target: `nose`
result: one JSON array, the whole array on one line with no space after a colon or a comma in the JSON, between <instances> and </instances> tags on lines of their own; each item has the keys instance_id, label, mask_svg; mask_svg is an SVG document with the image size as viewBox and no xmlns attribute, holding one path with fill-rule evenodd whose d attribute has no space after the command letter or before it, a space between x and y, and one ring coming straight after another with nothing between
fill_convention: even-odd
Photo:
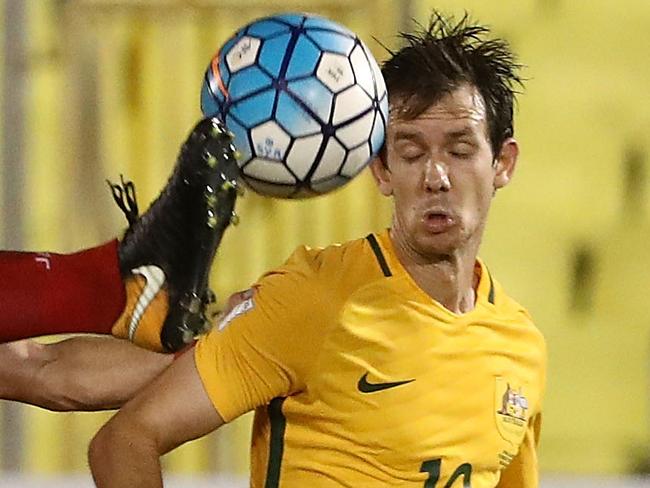
<instances>
[{"instance_id":1,"label":"nose","mask_svg":"<svg viewBox=\"0 0 650 488\"><path fill-rule=\"evenodd\" d=\"M431 161L426 164L424 179L424 187L427 192L446 192L450 190L451 186L448 171L446 165L436 162Z\"/></svg>"}]
</instances>

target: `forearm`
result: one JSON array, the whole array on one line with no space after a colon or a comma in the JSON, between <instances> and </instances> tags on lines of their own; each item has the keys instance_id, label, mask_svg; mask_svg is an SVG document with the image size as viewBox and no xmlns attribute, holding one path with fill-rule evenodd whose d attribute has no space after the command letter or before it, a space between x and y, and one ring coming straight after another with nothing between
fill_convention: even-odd
<instances>
[{"instance_id":1,"label":"forearm","mask_svg":"<svg viewBox=\"0 0 650 488\"><path fill-rule=\"evenodd\" d=\"M139 426L127 426L110 423L102 428L91 442L89 449L89 461L94 481L98 488L129 488L133 487L146 488L158 488L163 486L159 453L155 442L150 437L142 434Z\"/></svg>"},{"instance_id":2,"label":"forearm","mask_svg":"<svg viewBox=\"0 0 650 488\"><path fill-rule=\"evenodd\" d=\"M100 410L120 407L169 365L173 357L143 350L127 342L107 337L76 337L57 343L45 345L29 341L0 345L0 398L28 403L55 411L84 410Z\"/></svg>"},{"instance_id":3,"label":"forearm","mask_svg":"<svg viewBox=\"0 0 650 488\"><path fill-rule=\"evenodd\" d=\"M200 437L221 426L225 422L215 409L204 387L195 365L193 354L184 354L115 415L96 435L90 445L89 460L95 481L100 488L141 487L162 487L160 457L183 443Z\"/></svg>"}]
</instances>

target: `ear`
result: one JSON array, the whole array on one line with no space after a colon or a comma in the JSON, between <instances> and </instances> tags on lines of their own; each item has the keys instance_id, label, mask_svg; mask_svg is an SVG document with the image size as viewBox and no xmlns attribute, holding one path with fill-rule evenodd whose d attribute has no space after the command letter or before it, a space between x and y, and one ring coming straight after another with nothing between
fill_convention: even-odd
<instances>
[{"instance_id":1,"label":"ear","mask_svg":"<svg viewBox=\"0 0 650 488\"><path fill-rule=\"evenodd\" d=\"M391 180L391 172L386 166L383 160L379 157L375 157L369 165L376 183L381 193L385 196L391 196L393 192Z\"/></svg>"},{"instance_id":2,"label":"ear","mask_svg":"<svg viewBox=\"0 0 650 488\"><path fill-rule=\"evenodd\" d=\"M505 140L497 157L495 167L496 172L494 179L494 186L495 190L505 187L510 181L514 173L519 153L519 149L517 141L513 138L509 138Z\"/></svg>"}]
</instances>

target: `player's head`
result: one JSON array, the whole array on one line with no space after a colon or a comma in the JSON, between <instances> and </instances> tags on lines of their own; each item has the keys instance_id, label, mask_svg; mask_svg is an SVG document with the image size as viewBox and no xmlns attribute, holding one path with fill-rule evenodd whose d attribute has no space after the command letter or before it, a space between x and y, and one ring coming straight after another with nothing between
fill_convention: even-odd
<instances>
[{"instance_id":1,"label":"player's head","mask_svg":"<svg viewBox=\"0 0 650 488\"><path fill-rule=\"evenodd\" d=\"M382 193L393 197L395 206L393 230L409 241L403 244L418 254L449 254L470 242L477 249L482 235L492 197L497 189L507 185L513 172L518 154L518 146L513 137L513 107L515 88L521 81L517 73L518 67L506 41L488 38L489 31L486 27L471 23L466 15L458 23L435 12L428 27L414 34L401 34L407 44L385 63L382 70L388 87L390 114L385 147L380 158L371 166Z\"/></svg>"},{"instance_id":2,"label":"player's head","mask_svg":"<svg viewBox=\"0 0 650 488\"><path fill-rule=\"evenodd\" d=\"M401 33L400 37L405 44L399 51L391 52L391 57L383 64L382 71L388 89L392 117L407 119L415 118L444 96L465 84L475 87L482 98L486 109L489 140L495 157L499 151L503 142L514 134L513 112L516 90L523 82L518 73L520 67L507 42L497 38L489 38L490 32L488 27L473 23L467 14L457 22L453 17L446 18L438 12L434 12L427 27L413 33Z\"/></svg>"}]
</instances>

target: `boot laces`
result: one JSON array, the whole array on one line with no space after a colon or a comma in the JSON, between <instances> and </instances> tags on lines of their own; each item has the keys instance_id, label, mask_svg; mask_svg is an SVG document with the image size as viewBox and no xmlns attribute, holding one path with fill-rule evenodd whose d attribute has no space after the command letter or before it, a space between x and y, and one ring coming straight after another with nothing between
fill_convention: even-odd
<instances>
[{"instance_id":1,"label":"boot laces","mask_svg":"<svg viewBox=\"0 0 650 488\"><path fill-rule=\"evenodd\" d=\"M123 175L120 175L120 183L113 183L109 180L106 180L112 194L114 200L125 216L130 228L137 221L139 214L135 186L133 182L129 180L125 181Z\"/></svg>"}]
</instances>

